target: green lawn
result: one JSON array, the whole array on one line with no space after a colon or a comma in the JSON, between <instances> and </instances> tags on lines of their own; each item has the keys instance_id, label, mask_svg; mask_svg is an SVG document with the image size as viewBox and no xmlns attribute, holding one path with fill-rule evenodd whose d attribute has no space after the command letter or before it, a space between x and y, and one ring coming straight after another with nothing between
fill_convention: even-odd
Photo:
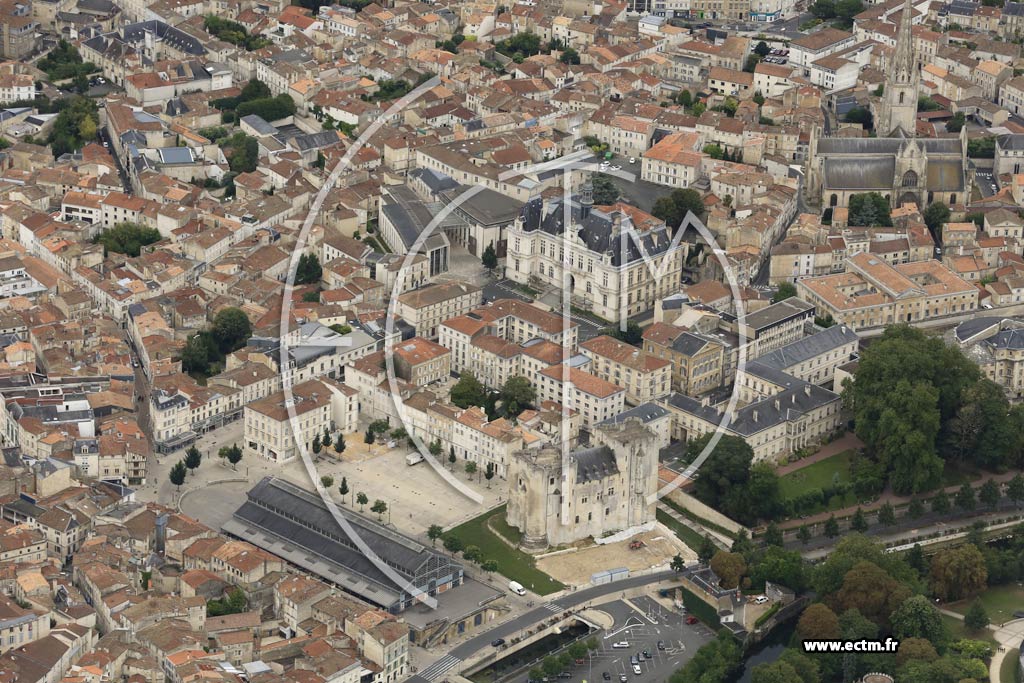
<instances>
[{"instance_id":1,"label":"green lawn","mask_svg":"<svg viewBox=\"0 0 1024 683\"><path fill-rule=\"evenodd\" d=\"M987 629L979 632L974 632L968 631L964 625L963 621L942 613L941 618L946 625L950 633L953 640L966 639L976 640L988 642L995 646L998 646L991 631Z\"/></svg>"},{"instance_id":2,"label":"green lawn","mask_svg":"<svg viewBox=\"0 0 1024 683\"><path fill-rule=\"evenodd\" d=\"M1013 612L1024 609L1024 589L1014 584L989 587L978 596L987 613L992 624L1000 624L1013 619ZM949 604L947 608L962 614L965 614L973 601L973 599Z\"/></svg>"},{"instance_id":3,"label":"green lawn","mask_svg":"<svg viewBox=\"0 0 1024 683\"><path fill-rule=\"evenodd\" d=\"M564 585L536 568L533 557L517 549L511 547L501 540L487 525L488 518L496 517L495 526L501 529L503 534L508 530L511 535L512 531L505 522L505 506L501 506L456 527L448 532L458 537L466 546L475 545L479 547L484 558L496 560L498 567L498 572L540 595L546 595L563 589Z\"/></svg>"},{"instance_id":4,"label":"green lawn","mask_svg":"<svg viewBox=\"0 0 1024 683\"><path fill-rule=\"evenodd\" d=\"M1019 648L1014 648L1007 651L1000 668L999 677L1000 683L1018 683L1019 652Z\"/></svg>"},{"instance_id":5,"label":"green lawn","mask_svg":"<svg viewBox=\"0 0 1024 683\"><path fill-rule=\"evenodd\" d=\"M847 450L792 472L780 478L780 492L783 499L793 498L812 488L822 489L831 486L837 473L840 481L850 481L849 469L851 457L855 454L852 450Z\"/></svg>"},{"instance_id":6,"label":"green lawn","mask_svg":"<svg viewBox=\"0 0 1024 683\"><path fill-rule=\"evenodd\" d=\"M679 522L664 511L660 509L656 509L656 515L657 521L662 523L676 534L679 539L696 552L700 547L703 540L702 536L687 526Z\"/></svg>"}]
</instances>

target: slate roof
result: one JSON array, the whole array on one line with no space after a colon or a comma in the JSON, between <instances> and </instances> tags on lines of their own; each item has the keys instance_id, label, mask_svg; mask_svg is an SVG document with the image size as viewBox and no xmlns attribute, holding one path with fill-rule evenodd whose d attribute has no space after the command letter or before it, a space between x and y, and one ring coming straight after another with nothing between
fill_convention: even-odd
<instances>
[{"instance_id":1,"label":"slate roof","mask_svg":"<svg viewBox=\"0 0 1024 683\"><path fill-rule=\"evenodd\" d=\"M581 484L602 479L619 472L613 451L607 446L589 448L573 451L570 455L576 462L576 483Z\"/></svg>"},{"instance_id":2,"label":"slate roof","mask_svg":"<svg viewBox=\"0 0 1024 683\"><path fill-rule=\"evenodd\" d=\"M1001 331L996 334L985 341L985 343L995 348L1019 350L1024 348L1024 330L1020 329L1010 329Z\"/></svg>"},{"instance_id":3,"label":"slate roof","mask_svg":"<svg viewBox=\"0 0 1024 683\"><path fill-rule=\"evenodd\" d=\"M631 418L637 418L646 424L652 421L663 417L668 414L666 409L654 403L648 402L622 412L599 423L598 426L605 425L619 424Z\"/></svg>"},{"instance_id":4,"label":"slate roof","mask_svg":"<svg viewBox=\"0 0 1024 683\"><path fill-rule=\"evenodd\" d=\"M988 329L989 328L1000 324L1003 318L991 316L972 318L960 324L954 330L957 341L963 343Z\"/></svg>"},{"instance_id":5,"label":"slate roof","mask_svg":"<svg viewBox=\"0 0 1024 683\"><path fill-rule=\"evenodd\" d=\"M781 370L793 366L859 339L858 335L850 328L844 325L835 325L824 330L799 340L762 356L758 358L758 362Z\"/></svg>"},{"instance_id":6,"label":"slate roof","mask_svg":"<svg viewBox=\"0 0 1024 683\"><path fill-rule=\"evenodd\" d=\"M959 160L929 160L927 168L927 177L926 186L928 190L937 191L963 191L965 182L963 168Z\"/></svg>"},{"instance_id":7,"label":"slate roof","mask_svg":"<svg viewBox=\"0 0 1024 683\"><path fill-rule=\"evenodd\" d=\"M784 421L794 420L804 413L840 399L839 395L822 387L802 381L757 361L753 361L747 364L745 371L749 374L764 378L773 383L784 387L780 392L749 404L737 410L726 431L734 435L747 438ZM710 405L703 405L699 400L674 392L666 400L669 405L716 425L722 422L726 414Z\"/></svg>"},{"instance_id":8,"label":"slate roof","mask_svg":"<svg viewBox=\"0 0 1024 683\"><path fill-rule=\"evenodd\" d=\"M874 157L868 158L859 157L855 158L827 158L824 163L825 181L827 187L832 188L876 190L891 189L895 172L895 157Z\"/></svg>"},{"instance_id":9,"label":"slate roof","mask_svg":"<svg viewBox=\"0 0 1024 683\"><path fill-rule=\"evenodd\" d=\"M396 596L404 593L404 584L397 584L364 555L337 522L319 497L282 479L265 477L248 492L246 501L224 526L224 531L275 554L282 553L281 544L285 543L289 561L303 565L323 578L366 600L390 609L396 608ZM360 539L391 568L414 585L425 589L430 577L443 577L452 573L461 574L462 566L418 542L342 507L339 511L352 526ZM273 536L268 540L266 532Z\"/></svg>"},{"instance_id":10,"label":"slate roof","mask_svg":"<svg viewBox=\"0 0 1024 683\"><path fill-rule=\"evenodd\" d=\"M1024 134L1006 134L998 137L997 140L998 145L1001 149L1018 151L1020 150L1024 150ZM1024 9L1024 2L1019 5ZM1012 5L1017 3L1008 3Z\"/></svg>"},{"instance_id":11,"label":"slate roof","mask_svg":"<svg viewBox=\"0 0 1024 683\"><path fill-rule=\"evenodd\" d=\"M144 42L146 33L151 33L167 44L184 53L196 56L206 55L206 50L199 39L177 28L158 20L151 20L127 25L122 30L123 39L126 43L137 44Z\"/></svg>"},{"instance_id":12,"label":"slate roof","mask_svg":"<svg viewBox=\"0 0 1024 683\"><path fill-rule=\"evenodd\" d=\"M417 168L409 172L409 176L422 182L435 194L448 190L459 187L458 183L448 175L426 168Z\"/></svg>"},{"instance_id":13,"label":"slate roof","mask_svg":"<svg viewBox=\"0 0 1024 683\"><path fill-rule=\"evenodd\" d=\"M860 154L895 155L908 140L901 138L834 138L829 137L818 140L818 155L839 154ZM960 142L958 138L921 138L916 140L917 144L930 154L940 154L959 155L961 151Z\"/></svg>"},{"instance_id":14,"label":"slate roof","mask_svg":"<svg viewBox=\"0 0 1024 683\"><path fill-rule=\"evenodd\" d=\"M485 226L512 224L523 207L523 202L514 198L490 189L485 188L457 205L454 212L458 215L474 223ZM441 192L441 201L450 203L466 193L471 186L460 185L454 188Z\"/></svg>"},{"instance_id":15,"label":"slate roof","mask_svg":"<svg viewBox=\"0 0 1024 683\"><path fill-rule=\"evenodd\" d=\"M570 203L571 225L577 228L577 235L592 252L609 255L613 266L618 267L622 265L623 245L623 232L615 228L612 215L593 207L585 216L582 205L574 199ZM562 199L551 200L545 209L542 198L537 197L526 203L521 212L524 230L528 232L540 230L554 236L562 236L564 229L564 208ZM667 252L671 245L671 238L666 226L659 226L627 239L625 247L626 263L632 263L642 258L640 248L637 243L638 238L649 258ZM621 216L623 228L631 222L627 216Z\"/></svg>"}]
</instances>

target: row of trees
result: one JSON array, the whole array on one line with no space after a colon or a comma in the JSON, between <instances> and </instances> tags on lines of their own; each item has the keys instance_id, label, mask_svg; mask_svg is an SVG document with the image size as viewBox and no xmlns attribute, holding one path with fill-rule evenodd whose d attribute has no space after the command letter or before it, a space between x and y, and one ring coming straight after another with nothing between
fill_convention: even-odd
<instances>
[{"instance_id":1,"label":"row of trees","mask_svg":"<svg viewBox=\"0 0 1024 683\"><path fill-rule=\"evenodd\" d=\"M481 569L489 574L498 571L499 566L496 560L485 558L479 546L473 545L467 545L453 532L445 533L441 526L435 524L428 527L427 535L435 548L437 540L441 540L443 547L454 555L462 554L463 559L473 562L479 565Z\"/></svg>"},{"instance_id":2,"label":"row of trees","mask_svg":"<svg viewBox=\"0 0 1024 683\"><path fill-rule=\"evenodd\" d=\"M966 514L980 508L994 510L1003 496L1003 492L995 480L989 479L976 490L969 483L964 483L952 497L943 490L927 501L930 511L939 515L946 515L955 507ZM1024 478L1019 474L1008 482L1005 494L1008 499L1020 505L1024 502ZM895 506L887 502L877 510L876 522L880 527L893 527L897 521ZM868 516L859 506L850 519L849 529L863 533L870 528ZM925 502L920 498L916 497L911 499L906 511L906 516L911 519L917 519L926 513ZM841 533L839 523L834 514L823 525L823 534L829 538L838 537ZM812 537L810 529L803 525L798 530L798 537L805 545Z\"/></svg>"},{"instance_id":3,"label":"row of trees","mask_svg":"<svg viewBox=\"0 0 1024 683\"><path fill-rule=\"evenodd\" d=\"M385 501L377 498L369 509L378 516L378 521L382 521L383 515L388 512L389 507ZM364 491L358 491L353 495L354 503L360 506L360 512L363 512L365 507L370 501L369 497ZM344 506L347 497L351 491L346 477L343 477L338 488L342 503ZM333 487L335 479L330 475L325 475L320 477L320 482L325 489L329 489Z\"/></svg>"},{"instance_id":4,"label":"row of trees","mask_svg":"<svg viewBox=\"0 0 1024 683\"><path fill-rule=\"evenodd\" d=\"M464 465L463 470L471 480L474 475L480 474L479 467L475 461L467 460ZM488 483L488 488L490 488L490 482L496 474L496 470L493 462L488 462L482 472L482 476ZM436 458L440 458L443 452L443 446L439 438L428 445L428 449L432 456ZM447 458L450 468L453 472L458 459L455 452L454 446L450 446Z\"/></svg>"},{"instance_id":5,"label":"row of trees","mask_svg":"<svg viewBox=\"0 0 1024 683\"><path fill-rule=\"evenodd\" d=\"M554 654L544 658L538 666L531 667L528 672L528 681L538 683L546 678L553 679L563 672L567 672L574 664L587 657L590 652L595 651L600 647L596 638L592 637L584 641L580 640L572 642L565 650L558 654Z\"/></svg>"}]
</instances>

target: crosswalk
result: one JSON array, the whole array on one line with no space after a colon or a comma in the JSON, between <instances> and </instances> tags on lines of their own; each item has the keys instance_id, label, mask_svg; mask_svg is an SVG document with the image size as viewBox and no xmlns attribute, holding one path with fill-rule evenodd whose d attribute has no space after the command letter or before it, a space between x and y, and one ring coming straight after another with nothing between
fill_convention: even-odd
<instances>
[{"instance_id":1,"label":"crosswalk","mask_svg":"<svg viewBox=\"0 0 1024 683\"><path fill-rule=\"evenodd\" d=\"M433 663L417 675L431 682L439 679L445 674L460 663L461 659L450 654L448 654Z\"/></svg>"},{"instance_id":2,"label":"crosswalk","mask_svg":"<svg viewBox=\"0 0 1024 683\"><path fill-rule=\"evenodd\" d=\"M557 603L553 602L549 602L542 605L543 608L554 613L558 613L564 611L565 608L561 607Z\"/></svg>"}]
</instances>

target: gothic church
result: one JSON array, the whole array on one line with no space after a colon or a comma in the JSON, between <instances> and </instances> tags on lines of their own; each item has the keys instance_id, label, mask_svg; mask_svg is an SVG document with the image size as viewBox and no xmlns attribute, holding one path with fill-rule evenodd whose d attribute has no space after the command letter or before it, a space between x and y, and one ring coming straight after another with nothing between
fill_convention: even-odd
<instances>
[{"instance_id":1,"label":"gothic church","mask_svg":"<svg viewBox=\"0 0 1024 683\"><path fill-rule=\"evenodd\" d=\"M931 203L940 201L949 205L968 202L971 179L968 174L966 126L957 138L915 138L915 131L919 81L920 77L914 53L912 31L913 8L910 0L905 0L893 61L888 71L881 101L875 113L875 132L882 137L864 138L832 137L822 136L819 129L813 130L809 144L805 183L806 201L825 207L847 207L852 194L877 192L885 196L894 208L908 202L916 203L922 210Z\"/></svg>"}]
</instances>

